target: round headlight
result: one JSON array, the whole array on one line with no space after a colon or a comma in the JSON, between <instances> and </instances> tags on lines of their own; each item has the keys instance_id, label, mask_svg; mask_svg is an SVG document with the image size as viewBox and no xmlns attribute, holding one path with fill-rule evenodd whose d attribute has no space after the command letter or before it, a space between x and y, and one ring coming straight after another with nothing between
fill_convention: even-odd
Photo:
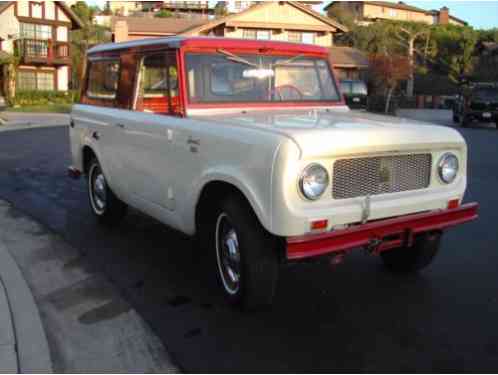
<instances>
[{"instance_id":1,"label":"round headlight","mask_svg":"<svg viewBox=\"0 0 498 375\"><path fill-rule=\"evenodd\" d=\"M327 187L329 183L329 176L327 170L322 166L318 164L309 164L304 170L301 176L299 181L300 189L302 193L307 199L312 200L316 200L323 194Z\"/></svg>"},{"instance_id":2,"label":"round headlight","mask_svg":"<svg viewBox=\"0 0 498 375\"><path fill-rule=\"evenodd\" d=\"M458 159L454 154L450 153L445 153L440 159L438 167L439 175L441 179L444 183L448 184L454 181L458 173L459 168L459 164Z\"/></svg>"}]
</instances>

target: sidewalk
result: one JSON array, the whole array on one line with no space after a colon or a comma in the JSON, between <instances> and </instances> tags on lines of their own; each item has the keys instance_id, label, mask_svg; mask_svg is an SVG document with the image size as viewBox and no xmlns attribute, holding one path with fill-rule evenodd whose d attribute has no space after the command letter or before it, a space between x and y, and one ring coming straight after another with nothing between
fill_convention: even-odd
<instances>
[{"instance_id":1,"label":"sidewalk","mask_svg":"<svg viewBox=\"0 0 498 375\"><path fill-rule=\"evenodd\" d=\"M79 373L83 372L178 373L177 369L160 341L143 320L107 279L86 261L85 256L31 218L18 211L8 203L0 200L0 279L4 282L0 284L0 372L40 372ZM27 306L23 300L31 300L31 307Z\"/></svg>"},{"instance_id":2,"label":"sidewalk","mask_svg":"<svg viewBox=\"0 0 498 375\"><path fill-rule=\"evenodd\" d=\"M17 130L29 128L34 128L54 126L68 126L70 122L70 114L50 113L38 113L16 112L0 112L0 131L13 130Z\"/></svg>"}]
</instances>

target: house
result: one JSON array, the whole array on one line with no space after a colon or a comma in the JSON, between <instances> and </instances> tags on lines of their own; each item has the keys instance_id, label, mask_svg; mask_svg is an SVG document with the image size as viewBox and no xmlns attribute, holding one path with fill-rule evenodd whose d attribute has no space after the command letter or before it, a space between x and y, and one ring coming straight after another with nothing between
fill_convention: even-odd
<instances>
[{"instance_id":1,"label":"house","mask_svg":"<svg viewBox=\"0 0 498 375\"><path fill-rule=\"evenodd\" d=\"M368 24L380 20L423 22L430 25L445 24L451 24L461 26L466 26L467 22L455 17L450 14L449 8L443 7L439 10L426 10L400 2L376 1L333 1L323 9L328 12L335 9L345 10L351 13L354 17L357 23L362 24Z\"/></svg>"},{"instance_id":2,"label":"house","mask_svg":"<svg viewBox=\"0 0 498 375\"><path fill-rule=\"evenodd\" d=\"M110 10L114 15L127 16L135 12L148 12L153 11L159 9L162 5L163 1L106 1L106 9Z\"/></svg>"},{"instance_id":3,"label":"house","mask_svg":"<svg viewBox=\"0 0 498 375\"><path fill-rule=\"evenodd\" d=\"M217 3L224 3L226 7L229 14L238 13L239 13L258 3L261 3L261 1L220 1ZM300 3L310 6L317 6L323 3L323 1L300 1Z\"/></svg>"},{"instance_id":4,"label":"house","mask_svg":"<svg viewBox=\"0 0 498 375\"><path fill-rule=\"evenodd\" d=\"M198 35L250 39L274 40L313 44L328 47L334 46L334 34L346 32L347 28L336 21L320 14L303 3L292 1L261 2L241 12L217 19L181 33L185 35Z\"/></svg>"},{"instance_id":5,"label":"house","mask_svg":"<svg viewBox=\"0 0 498 375\"><path fill-rule=\"evenodd\" d=\"M334 46L329 49L335 75L338 80L348 79L349 80L358 80L360 79L365 80L369 66L369 62L367 56L355 48Z\"/></svg>"},{"instance_id":6,"label":"house","mask_svg":"<svg viewBox=\"0 0 498 375\"><path fill-rule=\"evenodd\" d=\"M176 15L201 16L206 16L214 14L214 7L210 6L209 1L163 1L162 4L161 9L164 9L174 13Z\"/></svg>"},{"instance_id":7,"label":"house","mask_svg":"<svg viewBox=\"0 0 498 375\"><path fill-rule=\"evenodd\" d=\"M14 95L15 90L50 90L67 91L70 85L71 69L72 62L70 53L69 36L70 31L81 28L82 24L76 14L62 1L3 1L0 6L0 50L4 57L0 76L2 95Z\"/></svg>"}]
</instances>

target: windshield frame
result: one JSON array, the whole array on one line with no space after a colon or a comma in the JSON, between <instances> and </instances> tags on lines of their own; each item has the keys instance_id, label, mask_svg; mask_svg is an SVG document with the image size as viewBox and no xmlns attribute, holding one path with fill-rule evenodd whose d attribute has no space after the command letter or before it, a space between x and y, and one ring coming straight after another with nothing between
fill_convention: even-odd
<instances>
[{"instance_id":1,"label":"windshield frame","mask_svg":"<svg viewBox=\"0 0 498 375\"><path fill-rule=\"evenodd\" d=\"M235 55L253 55L287 57L291 58L299 55L303 58L316 58L321 59L325 62L335 89L338 94L338 100L304 100L296 101L248 101L226 102L215 102L197 103L191 101L188 88L188 76L186 58L188 54L200 54L215 55L219 54L218 48L191 48L183 48L180 55L182 74L184 78L182 81L182 90L186 109L237 109L241 108L246 109L267 109L296 108L294 107L305 108L310 107L314 108L319 107L344 106L345 104L340 91L339 85L330 61L329 56L323 53L311 53L307 51L288 51L275 49L269 50L262 48L258 49L250 48L223 48Z\"/></svg>"}]
</instances>

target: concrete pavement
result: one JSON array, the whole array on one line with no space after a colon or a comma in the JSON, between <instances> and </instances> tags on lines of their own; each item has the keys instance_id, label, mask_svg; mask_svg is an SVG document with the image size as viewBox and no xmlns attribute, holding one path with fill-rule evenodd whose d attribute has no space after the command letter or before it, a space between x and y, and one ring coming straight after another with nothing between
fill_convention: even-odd
<instances>
[{"instance_id":1,"label":"concrete pavement","mask_svg":"<svg viewBox=\"0 0 498 375\"><path fill-rule=\"evenodd\" d=\"M30 289L4 241L4 230L3 226L0 230L0 372L24 373L31 372L39 372L48 373L52 372L52 367L48 344L38 310ZM0 201L0 209L4 206Z\"/></svg>"},{"instance_id":2,"label":"concrete pavement","mask_svg":"<svg viewBox=\"0 0 498 375\"><path fill-rule=\"evenodd\" d=\"M0 350L0 372L82 372L133 372L174 373L178 371L162 344L132 307L122 299L118 291L106 277L90 267L80 253L34 220L15 209L8 203L0 200Z\"/></svg>"}]
</instances>

